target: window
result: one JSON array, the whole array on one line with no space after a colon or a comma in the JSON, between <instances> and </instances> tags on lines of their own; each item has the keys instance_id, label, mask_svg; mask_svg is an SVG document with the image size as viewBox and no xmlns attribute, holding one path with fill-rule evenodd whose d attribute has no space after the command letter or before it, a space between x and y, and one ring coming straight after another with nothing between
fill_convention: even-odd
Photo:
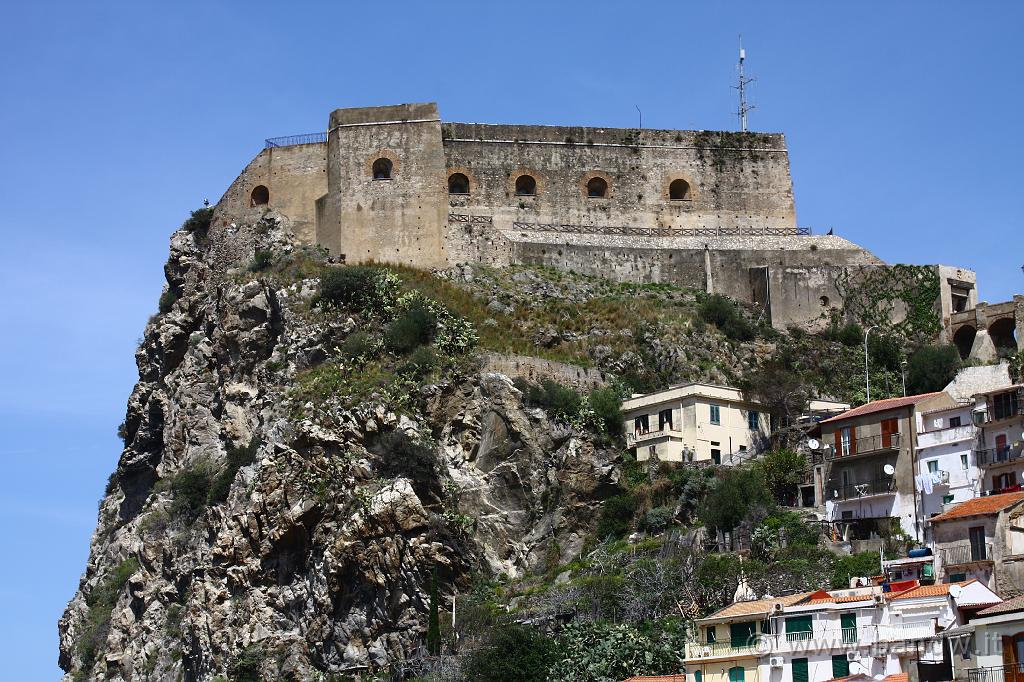
<instances>
[{"instance_id":1,"label":"window","mask_svg":"<svg viewBox=\"0 0 1024 682\"><path fill-rule=\"evenodd\" d=\"M978 526L969 528L969 539L971 550L971 555L972 561L982 561L987 559L986 545L985 540L985 530L984 526Z\"/></svg>"},{"instance_id":2,"label":"window","mask_svg":"<svg viewBox=\"0 0 1024 682\"><path fill-rule=\"evenodd\" d=\"M713 424L718 425L721 423L720 418L720 406L716 405L710 405L710 423Z\"/></svg>"},{"instance_id":3,"label":"window","mask_svg":"<svg viewBox=\"0 0 1024 682\"><path fill-rule=\"evenodd\" d=\"M711 626L706 629L706 642L709 644L713 644L717 642L716 629L714 626Z\"/></svg>"},{"instance_id":4,"label":"window","mask_svg":"<svg viewBox=\"0 0 1024 682\"><path fill-rule=\"evenodd\" d=\"M729 669L729 682L744 682L744 668L741 666L737 666Z\"/></svg>"},{"instance_id":5,"label":"window","mask_svg":"<svg viewBox=\"0 0 1024 682\"><path fill-rule=\"evenodd\" d=\"M812 617L808 615L790 617L785 619L784 624L787 642L802 641L810 640L812 636Z\"/></svg>"},{"instance_id":6,"label":"window","mask_svg":"<svg viewBox=\"0 0 1024 682\"><path fill-rule=\"evenodd\" d=\"M536 179L529 175L522 175L517 178L515 184L515 194L518 196L534 196L536 193Z\"/></svg>"},{"instance_id":7,"label":"window","mask_svg":"<svg viewBox=\"0 0 1024 682\"><path fill-rule=\"evenodd\" d=\"M257 185L252 191L250 205L252 206L265 205L269 203L269 189L263 185Z\"/></svg>"},{"instance_id":8,"label":"window","mask_svg":"<svg viewBox=\"0 0 1024 682\"><path fill-rule=\"evenodd\" d=\"M808 658L794 658L792 661L792 682L809 682L808 665Z\"/></svg>"},{"instance_id":9,"label":"window","mask_svg":"<svg viewBox=\"0 0 1024 682\"><path fill-rule=\"evenodd\" d=\"M673 426L673 413L672 409L667 409L659 411L659 430L666 430L664 429L672 430Z\"/></svg>"},{"instance_id":10,"label":"window","mask_svg":"<svg viewBox=\"0 0 1024 682\"><path fill-rule=\"evenodd\" d=\"M840 614L840 619L842 639L844 644L854 644L858 641L857 636L856 613L850 612Z\"/></svg>"},{"instance_id":11,"label":"window","mask_svg":"<svg viewBox=\"0 0 1024 682\"><path fill-rule=\"evenodd\" d=\"M952 428L961 427L961 416L956 416L949 419L949 427Z\"/></svg>"},{"instance_id":12,"label":"window","mask_svg":"<svg viewBox=\"0 0 1024 682\"><path fill-rule=\"evenodd\" d=\"M966 573L956 573L952 574L951 573L949 578L950 582L962 582L966 580Z\"/></svg>"},{"instance_id":13,"label":"window","mask_svg":"<svg viewBox=\"0 0 1024 682\"><path fill-rule=\"evenodd\" d=\"M374 161L372 167L372 175L374 180L388 180L392 179L392 173L393 165L391 160L383 157Z\"/></svg>"},{"instance_id":14,"label":"window","mask_svg":"<svg viewBox=\"0 0 1024 682\"><path fill-rule=\"evenodd\" d=\"M588 198L606 198L608 190L608 185L607 181L600 177L592 177L586 185Z\"/></svg>"},{"instance_id":15,"label":"window","mask_svg":"<svg viewBox=\"0 0 1024 682\"><path fill-rule=\"evenodd\" d=\"M898 446L898 439L894 441L893 436L898 434L899 428L898 419L887 419L881 421L882 441L882 447L889 448Z\"/></svg>"},{"instance_id":16,"label":"window","mask_svg":"<svg viewBox=\"0 0 1024 682\"><path fill-rule=\"evenodd\" d=\"M634 435L641 435L649 432L649 417L645 415L634 418Z\"/></svg>"},{"instance_id":17,"label":"window","mask_svg":"<svg viewBox=\"0 0 1024 682\"><path fill-rule=\"evenodd\" d=\"M1008 472L993 476L993 490L1007 490L1016 486L1017 485L1016 474L1015 472Z\"/></svg>"},{"instance_id":18,"label":"window","mask_svg":"<svg viewBox=\"0 0 1024 682\"><path fill-rule=\"evenodd\" d=\"M710 454L711 452L711 458L714 464L721 464L721 449L711 449Z\"/></svg>"},{"instance_id":19,"label":"window","mask_svg":"<svg viewBox=\"0 0 1024 682\"><path fill-rule=\"evenodd\" d=\"M927 463L927 469L929 473L934 473L938 471L938 460L937 459L933 460L929 460Z\"/></svg>"},{"instance_id":20,"label":"window","mask_svg":"<svg viewBox=\"0 0 1024 682\"><path fill-rule=\"evenodd\" d=\"M698 670L696 670L693 674L693 682L702 682L702 671Z\"/></svg>"},{"instance_id":21,"label":"window","mask_svg":"<svg viewBox=\"0 0 1024 682\"><path fill-rule=\"evenodd\" d=\"M836 432L837 448L840 456L848 456L856 453L855 439L855 435L852 427L847 426L842 428Z\"/></svg>"},{"instance_id":22,"label":"window","mask_svg":"<svg viewBox=\"0 0 1024 682\"><path fill-rule=\"evenodd\" d=\"M755 630L755 622L743 622L739 623L734 623L730 625L730 644L732 648L742 648L750 646L754 642Z\"/></svg>"},{"instance_id":23,"label":"window","mask_svg":"<svg viewBox=\"0 0 1024 682\"><path fill-rule=\"evenodd\" d=\"M850 665L845 653L832 656L832 677L835 679L849 676Z\"/></svg>"},{"instance_id":24,"label":"window","mask_svg":"<svg viewBox=\"0 0 1024 682\"><path fill-rule=\"evenodd\" d=\"M942 496L942 501L943 505L952 503L954 500L954 495L950 494L949 494Z\"/></svg>"},{"instance_id":25,"label":"window","mask_svg":"<svg viewBox=\"0 0 1024 682\"><path fill-rule=\"evenodd\" d=\"M1016 392L1004 393L993 397L993 420L999 420L1004 419L1018 414L1018 400Z\"/></svg>"},{"instance_id":26,"label":"window","mask_svg":"<svg viewBox=\"0 0 1024 682\"><path fill-rule=\"evenodd\" d=\"M462 173L454 173L448 177L448 190L449 194L462 195L468 195L470 192L470 185L468 177Z\"/></svg>"},{"instance_id":27,"label":"window","mask_svg":"<svg viewBox=\"0 0 1024 682\"><path fill-rule=\"evenodd\" d=\"M758 412L752 410L748 412L748 429L756 431L760 429L760 416Z\"/></svg>"},{"instance_id":28,"label":"window","mask_svg":"<svg viewBox=\"0 0 1024 682\"><path fill-rule=\"evenodd\" d=\"M967 470L968 468L968 455L966 454L961 454L960 456L961 466L963 470Z\"/></svg>"},{"instance_id":29,"label":"window","mask_svg":"<svg viewBox=\"0 0 1024 682\"><path fill-rule=\"evenodd\" d=\"M677 179L672 181L669 187L669 192L670 200L677 201L689 200L691 198L690 193L690 186L684 179Z\"/></svg>"}]
</instances>

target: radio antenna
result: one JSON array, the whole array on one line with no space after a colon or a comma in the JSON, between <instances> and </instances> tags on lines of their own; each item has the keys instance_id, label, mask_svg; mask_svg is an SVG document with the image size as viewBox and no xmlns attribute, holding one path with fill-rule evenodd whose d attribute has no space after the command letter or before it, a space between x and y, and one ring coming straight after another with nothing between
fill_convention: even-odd
<instances>
[{"instance_id":1,"label":"radio antenna","mask_svg":"<svg viewBox=\"0 0 1024 682\"><path fill-rule=\"evenodd\" d=\"M739 39L738 83L735 87L738 91L739 95L739 103L738 114L741 132L748 132L747 117L748 113L755 108L754 105L748 105L746 98L746 87L756 79L752 78L746 78L744 74L745 51L742 45L742 37L740 34Z\"/></svg>"}]
</instances>

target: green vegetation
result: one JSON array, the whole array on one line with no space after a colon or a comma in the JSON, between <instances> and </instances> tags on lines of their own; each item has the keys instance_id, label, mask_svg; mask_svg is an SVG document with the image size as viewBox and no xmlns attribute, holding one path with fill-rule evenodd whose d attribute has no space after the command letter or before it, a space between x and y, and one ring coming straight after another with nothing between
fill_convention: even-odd
<instances>
[{"instance_id":1,"label":"green vegetation","mask_svg":"<svg viewBox=\"0 0 1024 682\"><path fill-rule=\"evenodd\" d=\"M881 574L880 558L878 552L870 551L848 556L837 557L830 584L830 589L844 589L850 587L850 579L854 577L874 576Z\"/></svg>"},{"instance_id":2,"label":"green vegetation","mask_svg":"<svg viewBox=\"0 0 1024 682\"><path fill-rule=\"evenodd\" d=\"M720 471L711 487L700 513L701 518L708 527L725 531L731 531L754 514L765 512L774 506L774 501L759 467L739 467Z\"/></svg>"},{"instance_id":3,"label":"green vegetation","mask_svg":"<svg viewBox=\"0 0 1024 682\"><path fill-rule=\"evenodd\" d=\"M441 648L441 640L440 629L438 583L437 574L437 569L435 566L431 572L430 598L429 607L427 641L427 651L432 655L439 655Z\"/></svg>"},{"instance_id":4,"label":"green vegetation","mask_svg":"<svg viewBox=\"0 0 1024 682\"><path fill-rule=\"evenodd\" d=\"M229 670L231 682L262 682L264 678L260 670L267 656L262 646L255 644L244 649L231 663Z\"/></svg>"},{"instance_id":5,"label":"green vegetation","mask_svg":"<svg viewBox=\"0 0 1024 682\"><path fill-rule=\"evenodd\" d=\"M256 250L253 260L249 267L250 271L255 272L261 272L270 268L273 264L275 259L272 252L264 250Z\"/></svg>"},{"instance_id":6,"label":"green vegetation","mask_svg":"<svg viewBox=\"0 0 1024 682\"><path fill-rule=\"evenodd\" d=\"M623 680L634 675L682 673L685 630L672 621L637 626L622 624L616 625L605 622L575 622L563 629L558 642L559 659L550 667L547 679L551 682L575 682L613 680Z\"/></svg>"},{"instance_id":7,"label":"green vegetation","mask_svg":"<svg viewBox=\"0 0 1024 682\"><path fill-rule=\"evenodd\" d=\"M486 680L490 682L546 682L548 671L557 658L557 647L554 641L531 627L511 624L493 628L482 646L471 653L462 674L465 680Z\"/></svg>"},{"instance_id":8,"label":"green vegetation","mask_svg":"<svg viewBox=\"0 0 1024 682\"><path fill-rule=\"evenodd\" d=\"M253 464L259 447L259 443L254 437L247 446L239 448L228 448L225 466L215 477L210 485L207 501L208 505L218 504L226 500L231 486L238 471L243 467Z\"/></svg>"},{"instance_id":9,"label":"green vegetation","mask_svg":"<svg viewBox=\"0 0 1024 682\"><path fill-rule=\"evenodd\" d=\"M371 308L379 302L376 298L381 271L379 268L366 266L346 266L331 268L323 273L321 278L319 300L321 304L337 306L357 310Z\"/></svg>"},{"instance_id":10,"label":"green vegetation","mask_svg":"<svg viewBox=\"0 0 1024 682\"><path fill-rule=\"evenodd\" d=\"M213 469L209 462L204 460L178 472L170 482L170 487L174 497L170 510L171 516L177 519L181 519L186 523L190 523L196 519L207 506L210 492L214 477Z\"/></svg>"},{"instance_id":11,"label":"green vegetation","mask_svg":"<svg viewBox=\"0 0 1024 682\"><path fill-rule=\"evenodd\" d=\"M760 471L766 486L777 503L782 505L795 506L798 490L798 486L807 467L806 457L801 453L788 449L779 449L767 453L754 463L756 468Z\"/></svg>"},{"instance_id":12,"label":"green vegetation","mask_svg":"<svg viewBox=\"0 0 1024 682\"><path fill-rule=\"evenodd\" d=\"M430 447L414 440L404 431L396 430L383 435L378 441L373 450L379 454L377 472L381 476L387 478L405 477L409 479L417 495L424 501L440 498L441 492L438 480L438 464L436 455Z\"/></svg>"},{"instance_id":13,"label":"green vegetation","mask_svg":"<svg viewBox=\"0 0 1024 682\"><path fill-rule=\"evenodd\" d=\"M617 539L623 537L629 530L636 506L636 497L628 492L608 498L602 503L601 513L596 532L599 538L608 538Z\"/></svg>"},{"instance_id":14,"label":"green vegetation","mask_svg":"<svg viewBox=\"0 0 1024 682\"><path fill-rule=\"evenodd\" d=\"M942 390L955 376L961 365L959 354L955 346L949 345L931 345L922 347L909 356L906 381L908 394L918 394Z\"/></svg>"},{"instance_id":15,"label":"green vegetation","mask_svg":"<svg viewBox=\"0 0 1024 682\"><path fill-rule=\"evenodd\" d=\"M179 295L173 287L169 286L163 290L159 299L158 307L159 313L164 314L170 312L174 304L178 300Z\"/></svg>"},{"instance_id":16,"label":"green vegetation","mask_svg":"<svg viewBox=\"0 0 1024 682\"><path fill-rule=\"evenodd\" d=\"M698 309L701 320L713 324L729 338L736 341L748 341L754 338L755 330L734 300L719 294L705 296Z\"/></svg>"},{"instance_id":17,"label":"green vegetation","mask_svg":"<svg viewBox=\"0 0 1024 682\"><path fill-rule=\"evenodd\" d=\"M521 378L516 378L514 382L516 386L522 393L527 404L534 407L540 407L553 416L561 419L568 420L577 416L584 404L583 396L573 388L564 386L550 379L543 379L540 384L533 384ZM621 431L621 422L619 427Z\"/></svg>"},{"instance_id":18,"label":"green vegetation","mask_svg":"<svg viewBox=\"0 0 1024 682\"><path fill-rule=\"evenodd\" d=\"M417 300L403 313L390 322L386 328L384 334L385 345L392 352L398 354L405 354L433 340L437 330L438 321L428 306L421 300Z\"/></svg>"},{"instance_id":19,"label":"green vegetation","mask_svg":"<svg viewBox=\"0 0 1024 682\"><path fill-rule=\"evenodd\" d=\"M85 600L89 611L77 644L83 671L88 672L96 662L98 654L104 645L109 631L112 611L130 576L139 570L140 565L137 559L132 557L124 560L107 576L92 588Z\"/></svg>"}]
</instances>

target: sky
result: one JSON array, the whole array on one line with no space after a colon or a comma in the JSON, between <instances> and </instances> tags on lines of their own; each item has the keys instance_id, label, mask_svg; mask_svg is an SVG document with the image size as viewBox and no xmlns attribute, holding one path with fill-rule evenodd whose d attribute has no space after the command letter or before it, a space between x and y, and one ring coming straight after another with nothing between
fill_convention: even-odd
<instances>
[{"instance_id":1,"label":"sky","mask_svg":"<svg viewBox=\"0 0 1024 682\"><path fill-rule=\"evenodd\" d=\"M268 137L322 131L332 108L436 100L443 118L456 121L636 127L640 107L645 128L735 129L737 37L742 34L752 83L750 128L787 134L799 223L822 233L832 228L889 262L953 264L977 271L981 298L996 303L1024 290L1021 212L1024 136L1015 130L1024 109L1018 46L1024 26L1024 2L601 2L307 2L37 2L7 3L0 29L0 234L0 465L0 523L6 560L0 562L0 654L9 680L58 680L56 623L85 568L99 497L121 451L115 434L137 375L133 354L147 319L157 308L169 235L206 196L215 201Z\"/></svg>"}]
</instances>

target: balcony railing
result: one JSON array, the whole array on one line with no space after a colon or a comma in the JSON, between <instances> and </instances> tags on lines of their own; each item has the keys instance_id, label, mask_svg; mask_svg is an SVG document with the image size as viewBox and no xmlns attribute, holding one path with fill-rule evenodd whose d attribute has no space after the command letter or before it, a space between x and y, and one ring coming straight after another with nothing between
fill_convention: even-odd
<instances>
[{"instance_id":1,"label":"balcony railing","mask_svg":"<svg viewBox=\"0 0 1024 682\"><path fill-rule=\"evenodd\" d=\"M309 144L317 144L327 142L328 132L318 132L315 133L269 138L265 140L265 148L293 146Z\"/></svg>"},{"instance_id":2,"label":"balcony railing","mask_svg":"<svg viewBox=\"0 0 1024 682\"><path fill-rule=\"evenodd\" d=\"M967 541L938 546L944 567L959 566L983 562L992 562L992 542L978 543Z\"/></svg>"},{"instance_id":3,"label":"balcony railing","mask_svg":"<svg viewBox=\"0 0 1024 682\"><path fill-rule=\"evenodd\" d=\"M917 623L894 625L871 625L847 628L815 623L812 630L773 634L760 634L747 645L735 646L731 641L711 643L690 642L686 644L686 658L693 660L772 654L818 651L854 646L866 646L878 643L889 643L908 642L931 638L936 634L933 623Z\"/></svg>"},{"instance_id":4,"label":"balcony railing","mask_svg":"<svg viewBox=\"0 0 1024 682\"><path fill-rule=\"evenodd\" d=\"M1017 663L1009 665L989 667L972 668L967 670L967 682L1024 682L1024 664Z\"/></svg>"},{"instance_id":5,"label":"balcony railing","mask_svg":"<svg viewBox=\"0 0 1024 682\"><path fill-rule=\"evenodd\" d=\"M859 437L849 444L840 444L840 448L836 453L836 457L849 457L899 450L901 441L899 432L890 434L881 434Z\"/></svg>"},{"instance_id":6,"label":"balcony railing","mask_svg":"<svg viewBox=\"0 0 1024 682\"><path fill-rule=\"evenodd\" d=\"M937 445L969 440L973 438L977 428L972 424L959 426L949 427L932 431L923 432L919 434L917 443L919 448L929 447Z\"/></svg>"},{"instance_id":7,"label":"balcony railing","mask_svg":"<svg viewBox=\"0 0 1024 682\"><path fill-rule=\"evenodd\" d=\"M685 644L686 659L703 659L752 655L757 655L758 651L755 642L740 646L733 646L730 641L709 643L689 642Z\"/></svg>"},{"instance_id":8,"label":"balcony railing","mask_svg":"<svg viewBox=\"0 0 1024 682\"><path fill-rule=\"evenodd\" d=\"M981 449L976 452L976 459L978 466L997 466L1001 464L1014 462L1024 456L1024 445L1020 444L1015 446L1009 445L998 448Z\"/></svg>"},{"instance_id":9,"label":"balcony railing","mask_svg":"<svg viewBox=\"0 0 1024 682\"><path fill-rule=\"evenodd\" d=\"M891 478L886 478L860 483L852 484L834 489L839 494L833 497L840 500L846 500L855 499L878 495L894 494L896 491L895 479Z\"/></svg>"},{"instance_id":10,"label":"balcony railing","mask_svg":"<svg viewBox=\"0 0 1024 682\"><path fill-rule=\"evenodd\" d=\"M684 432L668 428L663 429L644 431L639 432L627 433L627 445L633 445L658 438L671 436L679 438L682 438Z\"/></svg>"}]
</instances>

